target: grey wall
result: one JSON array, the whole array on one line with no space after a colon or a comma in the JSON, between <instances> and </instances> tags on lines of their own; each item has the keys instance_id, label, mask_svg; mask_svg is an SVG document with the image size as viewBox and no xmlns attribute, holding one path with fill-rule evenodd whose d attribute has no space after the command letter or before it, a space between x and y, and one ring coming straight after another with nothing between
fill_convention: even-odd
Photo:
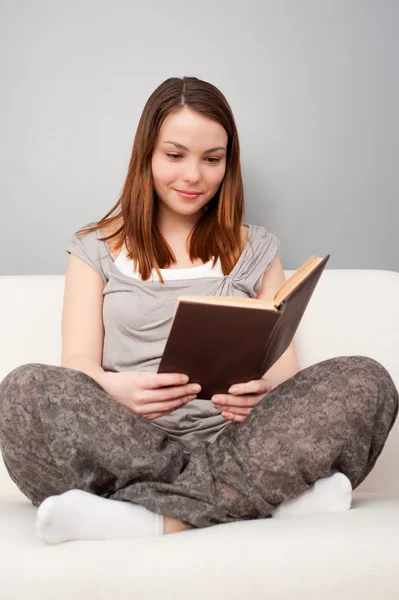
<instances>
[{"instance_id":1,"label":"grey wall","mask_svg":"<svg viewBox=\"0 0 399 600\"><path fill-rule=\"evenodd\" d=\"M171 76L193 75L215 84L226 96L235 115L240 135L248 222L261 224L281 238L281 259L286 270L297 268L311 255L331 254L328 268L379 268L399 271L398 229L399 225L399 141L398 110L399 2L394 0L277 0L259 1L205 0L195 3L185 1L79 0L57 1L1 0L0 120L2 130L0 192L3 226L1 232L0 274L64 273L67 261L65 243L77 228L104 215L119 197L128 166L135 130L146 99L161 82Z\"/></svg>"}]
</instances>

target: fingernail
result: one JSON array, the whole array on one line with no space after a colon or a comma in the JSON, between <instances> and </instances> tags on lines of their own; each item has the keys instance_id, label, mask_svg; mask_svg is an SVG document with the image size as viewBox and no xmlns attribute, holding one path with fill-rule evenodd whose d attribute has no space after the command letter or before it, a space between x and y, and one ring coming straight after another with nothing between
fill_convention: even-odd
<instances>
[{"instance_id":1,"label":"fingernail","mask_svg":"<svg viewBox=\"0 0 399 600\"><path fill-rule=\"evenodd\" d=\"M196 393L195 395L190 395L188 396L188 400L192 400L196 398L197 397Z\"/></svg>"},{"instance_id":2,"label":"fingernail","mask_svg":"<svg viewBox=\"0 0 399 600\"><path fill-rule=\"evenodd\" d=\"M231 393L237 393L239 391L239 387L238 386L234 386L230 388L229 391Z\"/></svg>"}]
</instances>

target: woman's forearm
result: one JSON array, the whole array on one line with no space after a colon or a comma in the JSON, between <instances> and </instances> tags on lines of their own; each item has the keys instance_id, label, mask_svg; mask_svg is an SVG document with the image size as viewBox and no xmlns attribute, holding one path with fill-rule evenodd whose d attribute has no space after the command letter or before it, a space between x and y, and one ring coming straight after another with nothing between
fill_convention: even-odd
<instances>
[{"instance_id":1,"label":"woman's forearm","mask_svg":"<svg viewBox=\"0 0 399 600\"><path fill-rule=\"evenodd\" d=\"M261 377L268 380L273 386L273 388L276 387L296 374L300 371L299 365L295 349L294 342L292 343L280 358L276 362L276 363Z\"/></svg>"},{"instance_id":2,"label":"woman's forearm","mask_svg":"<svg viewBox=\"0 0 399 600\"><path fill-rule=\"evenodd\" d=\"M75 355L61 360L61 366L68 368L74 369L85 373L94 379L98 383L105 388L106 383L107 379L107 372L95 361L91 358L83 355Z\"/></svg>"}]
</instances>

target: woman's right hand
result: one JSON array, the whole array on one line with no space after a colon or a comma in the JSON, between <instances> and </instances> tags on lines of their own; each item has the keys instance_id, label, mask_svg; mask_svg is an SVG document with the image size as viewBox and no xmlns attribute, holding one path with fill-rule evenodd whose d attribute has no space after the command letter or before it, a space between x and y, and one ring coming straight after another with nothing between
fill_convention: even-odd
<instances>
[{"instance_id":1,"label":"woman's right hand","mask_svg":"<svg viewBox=\"0 0 399 600\"><path fill-rule=\"evenodd\" d=\"M187 383L189 378L185 375L174 373L159 373L140 371L123 371L121 372L105 372L101 382L102 386L109 395L143 417L148 420L167 415L196 397L201 388L198 384Z\"/></svg>"}]
</instances>

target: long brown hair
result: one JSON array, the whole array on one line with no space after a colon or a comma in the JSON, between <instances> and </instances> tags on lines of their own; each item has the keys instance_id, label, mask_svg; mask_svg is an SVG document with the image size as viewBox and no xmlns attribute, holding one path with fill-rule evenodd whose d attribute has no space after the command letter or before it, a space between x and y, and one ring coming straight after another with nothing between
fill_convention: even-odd
<instances>
[{"instance_id":1,"label":"long brown hair","mask_svg":"<svg viewBox=\"0 0 399 600\"><path fill-rule=\"evenodd\" d=\"M199 259L206 263L213 257L220 258L223 275L228 274L236 263L242 250L241 237L241 227L244 210L244 196L240 160L240 152L238 134L233 114L225 96L213 85L194 77L168 78L149 97L140 119L134 141L127 175L120 198L110 211L93 226L79 230L76 235L80 236L120 220L121 226L110 235L102 237L100 241L114 240L115 249L119 249L126 243L127 256L132 259L143 280L148 280L154 267L160 280L164 281L158 268L166 268L176 260L173 252L160 232L156 220L156 195L154 191L151 162L153 151L159 131L165 119L169 114L186 106L221 124L228 135L226 171L223 180L216 194L208 203L207 208L190 233L189 252L191 261ZM117 213L110 217L118 209Z\"/></svg>"}]
</instances>

